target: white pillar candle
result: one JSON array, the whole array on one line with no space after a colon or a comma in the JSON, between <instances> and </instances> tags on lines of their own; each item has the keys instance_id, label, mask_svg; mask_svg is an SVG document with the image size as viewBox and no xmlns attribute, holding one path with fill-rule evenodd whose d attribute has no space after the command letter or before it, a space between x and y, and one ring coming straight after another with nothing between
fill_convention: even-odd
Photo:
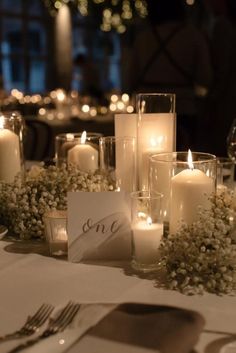
<instances>
[{"instance_id":1,"label":"white pillar candle","mask_svg":"<svg viewBox=\"0 0 236 353\"><path fill-rule=\"evenodd\" d=\"M214 182L212 178L208 177L205 173L198 169L186 169L175 175L171 180L171 188L170 211L170 233L175 234L180 227L183 221L189 225L197 220L198 212L198 207L201 206L206 209L210 207L209 197L214 190Z\"/></svg>"},{"instance_id":2,"label":"white pillar candle","mask_svg":"<svg viewBox=\"0 0 236 353\"><path fill-rule=\"evenodd\" d=\"M138 263L145 264L153 264L158 261L158 250L163 234L163 224L159 223L152 223L148 221L139 221L132 226L133 240L135 259Z\"/></svg>"},{"instance_id":3,"label":"white pillar candle","mask_svg":"<svg viewBox=\"0 0 236 353\"><path fill-rule=\"evenodd\" d=\"M148 164L147 160L150 155L160 152L171 152L175 150L175 113L152 113L150 114L143 114L138 124L138 162L139 184L139 188L143 190L148 190ZM155 145L152 145L154 141Z\"/></svg>"},{"instance_id":4,"label":"white pillar candle","mask_svg":"<svg viewBox=\"0 0 236 353\"><path fill-rule=\"evenodd\" d=\"M94 173L98 168L98 151L91 145L90 145L84 141L86 141L86 132L85 134L83 133L81 137L81 143L76 145L68 151L68 154L67 159L68 163L76 165L81 171Z\"/></svg>"},{"instance_id":5,"label":"white pillar candle","mask_svg":"<svg viewBox=\"0 0 236 353\"><path fill-rule=\"evenodd\" d=\"M0 116L0 180L10 183L14 181L15 176L21 171L21 165L20 148L19 137L13 132L7 129L3 128L3 124L4 118Z\"/></svg>"},{"instance_id":6,"label":"white pillar candle","mask_svg":"<svg viewBox=\"0 0 236 353\"><path fill-rule=\"evenodd\" d=\"M137 134L137 114L115 114L114 123L115 121L115 137L134 137L136 140Z\"/></svg>"},{"instance_id":7,"label":"white pillar candle","mask_svg":"<svg viewBox=\"0 0 236 353\"><path fill-rule=\"evenodd\" d=\"M137 138L137 114L125 114L115 114L115 135L116 139L122 138L129 137L129 138L133 137L134 139L133 143L126 143L125 151L121 144L121 140L117 143L116 148L116 178L121 181L120 184L120 188L125 191L130 192L136 189L137 185L136 186L137 174L136 166L137 150L136 152L137 144L136 140Z\"/></svg>"},{"instance_id":8,"label":"white pillar candle","mask_svg":"<svg viewBox=\"0 0 236 353\"><path fill-rule=\"evenodd\" d=\"M157 137L150 137L148 142L148 146L144 151L142 155L142 170L139 176L142 187L142 189L147 190L149 189L149 162L150 164L149 158L153 155L163 151L164 146L166 143L166 137L161 135Z\"/></svg>"}]
</instances>

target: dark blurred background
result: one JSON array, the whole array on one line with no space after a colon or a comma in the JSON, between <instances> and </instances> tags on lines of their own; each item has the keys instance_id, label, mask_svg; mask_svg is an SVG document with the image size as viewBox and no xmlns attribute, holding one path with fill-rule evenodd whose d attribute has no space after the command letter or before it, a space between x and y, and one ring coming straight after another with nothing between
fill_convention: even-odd
<instances>
[{"instance_id":1,"label":"dark blurred background","mask_svg":"<svg viewBox=\"0 0 236 353\"><path fill-rule=\"evenodd\" d=\"M159 22L153 25L158 27L158 34L163 39L162 30L173 20L178 22L180 18L175 18L174 12L179 12L175 0L168 1L169 12L165 13L167 24L160 20L159 10L152 11L152 20L147 15L148 3L144 0L0 0L0 97L2 110L17 108L24 115L43 115L44 111L39 112L40 107L33 108L43 96L50 98L50 92L59 88L67 95L74 91L83 96L87 96L94 99L92 106L104 106L103 114L121 112L122 108L113 107L121 95L128 92L131 106L128 112L133 112L135 105L131 98L138 92L145 91L145 87L132 87L130 75L135 46L138 36L155 20L155 11L159 14ZM197 109L192 113L180 112L184 131L177 149L185 149L191 135L193 148L223 156L227 154L226 138L234 118L234 107L236 96L235 51L236 40L235 17L236 9L235 0L180 0L184 13L183 21L200 32L209 55L209 77L201 82L193 82ZM167 77L166 69L162 70L157 61L156 65L162 72L163 79L153 85L153 91L177 91L178 83L164 82ZM187 53L181 56L187 58L189 54L188 50L191 41L198 46L195 34L184 43ZM192 57L197 60L204 47L200 46L191 52ZM203 60L197 70L201 74L207 70ZM175 67L182 65L182 75L186 70L186 59ZM21 104L12 105L12 97L9 101L10 94ZM191 123L185 119L187 114L191 115ZM112 127L106 133L113 133ZM188 138L184 144L185 132ZM118 97L110 100L115 93ZM155 0L157 4L164 1ZM147 86L146 91L151 91Z\"/></svg>"}]
</instances>

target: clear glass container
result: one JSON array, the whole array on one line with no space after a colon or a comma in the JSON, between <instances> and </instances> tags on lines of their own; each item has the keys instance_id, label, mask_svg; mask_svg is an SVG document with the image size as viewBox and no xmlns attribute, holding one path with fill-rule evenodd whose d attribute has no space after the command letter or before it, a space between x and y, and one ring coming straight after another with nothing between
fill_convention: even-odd
<instances>
[{"instance_id":1,"label":"clear glass container","mask_svg":"<svg viewBox=\"0 0 236 353\"><path fill-rule=\"evenodd\" d=\"M175 94L167 93L161 93L141 94L143 93L137 95L137 110L138 118L137 133L138 155L138 186L140 190L148 190L148 181L149 157L154 154L161 152L173 152L176 148L176 125L175 102L176 99Z\"/></svg>"},{"instance_id":2,"label":"clear glass container","mask_svg":"<svg viewBox=\"0 0 236 353\"><path fill-rule=\"evenodd\" d=\"M150 194L148 191L139 191L131 193L131 218L132 240L132 267L136 270L145 272L149 272L158 269L159 259L158 249L162 239L164 230L162 216L162 201L163 195L159 193L154 192Z\"/></svg>"},{"instance_id":3,"label":"clear glass container","mask_svg":"<svg viewBox=\"0 0 236 353\"><path fill-rule=\"evenodd\" d=\"M55 141L56 163L59 168L63 164L69 164L76 165L81 171L86 172L93 173L99 169L99 138L103 135L98 133L88 133L85 132L81 133L66 133L57 135Z\"/></svg>"},{"instance_id":4,"label":"clear glass container","mask_svg":"<svg viewBox=\"0 0 236 353\"><path fill-rule=\"evenodd\" d=\"M49 252L51 256L63 256L67 255L68 250L68 246L67 223L67 216L66 211L61 211L57 210L55 211L50 211L44 214L43 218L45 230L45 237L49 247Z\"/></svg>"},{"instance_id":5,"label":"clear glass container","mask_svg":"<svg viewBox=\"0 0 236 353\"><path fill-rule=\"evenodd\" d=\"M23 175L24 169L23 146L23 133L24 125L23 120L19 112L5 112L0 114L0 180L10 183L14 181L15 176L19 174Z\"/></svg>"},{"instance_id":6,"label":"clear glass container","mask_svg":"<svg viewBox=\"0 0 236 353\"><path fill-rule=\"evenodd\" d=\"M163 194L163 217L165 224L165 231L173 233L176 233L183 222L190 224L197 219L198 210L200 206L204 208L208 208L210 204L209 200L209 196L216 192L216 156L207 153L191 152L184 152L162 153L154 155L150 158L150 173L149 177L150 191L159 192Z\"/></svg>"},{"instance_id":7,"label":"clear glass container","mask_svg":"<svg viewBox=\"0 0 236 353\"><path fill-rule=\"evenodd\" d=\"M137 190L136 177L136 141L134 137L119 137L110 136L106 137L100 137L100 165L101 171L114 186L114 191L122 191L131 192Z\"/></svg>"}]
</instances>

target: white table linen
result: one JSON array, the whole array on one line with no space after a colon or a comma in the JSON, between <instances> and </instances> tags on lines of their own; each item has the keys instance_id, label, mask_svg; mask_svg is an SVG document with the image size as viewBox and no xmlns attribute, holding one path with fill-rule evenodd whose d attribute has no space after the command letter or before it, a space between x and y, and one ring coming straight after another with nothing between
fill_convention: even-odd
<instances>
[{"instance_id":1,"label":"white table linen","mask_svg":"<svg viewBox=\"0 0 236 353\"><path fill-rule=\"evenodd\" d=\"M33 313L44 301L57 306L65 305L70 299L82 303L107 303L114 304L128 302L144 303L173 306L197 311L203 315L206 321L205 329L217 332L209 334L203 333L196 350L200 353L204 351L205 347L222 338L227 338L227 334L217 334L218 331L232 334L236 333L236 296L218 296L207 293L201 296L186 296L177 292L158 288L154 279L144 279L130 274L130 267L128 263L106 265L102 264L77 264L33 253L16 253L20 248L23 252L23 246L18 247L14 244L1 240L0 246L0 335L11 332L19 328L24 322L29 313ZM7 352L6 348L10 347L12 343L0 344L0 353ZM89 337L85 338L80 343L84 344ZM71 348L70 353L77 352ZM115 353L115 347L112 352Z\"/></svg>"}]
</instances>

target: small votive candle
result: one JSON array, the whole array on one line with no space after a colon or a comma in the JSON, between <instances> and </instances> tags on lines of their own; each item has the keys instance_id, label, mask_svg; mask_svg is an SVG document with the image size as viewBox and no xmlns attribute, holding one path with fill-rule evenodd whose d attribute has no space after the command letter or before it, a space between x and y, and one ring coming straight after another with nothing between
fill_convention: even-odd
<instances>
[{"instance_id":1,"label":"small votive candle","mask_svg":"<svg viewBox=\"0 0 236 353\"><path fill-rule=\"evenodd\" d=\"M155 270L158 268L159 258L158 251L163 235L163 228L161 202L162 194L158 193L151 194L147 191L140 191L131 193L131 199L132 221L131 227L132 229L132 267L136 270L147 272Z\"/></svg>"},{"instance_id":2,"label":"small votive candle","mask_svg":"<svg viewBox=\"0 0 236 353\"><path fill-rule=\"evenodd\" d=\"M68 248L67 222L67 220L66 211L50 211L45 214L43 218L44 219L45 233L46 241L48 242L50 255L55 256L63 256L67 254Z\"/></svg>"}]
</instances>

